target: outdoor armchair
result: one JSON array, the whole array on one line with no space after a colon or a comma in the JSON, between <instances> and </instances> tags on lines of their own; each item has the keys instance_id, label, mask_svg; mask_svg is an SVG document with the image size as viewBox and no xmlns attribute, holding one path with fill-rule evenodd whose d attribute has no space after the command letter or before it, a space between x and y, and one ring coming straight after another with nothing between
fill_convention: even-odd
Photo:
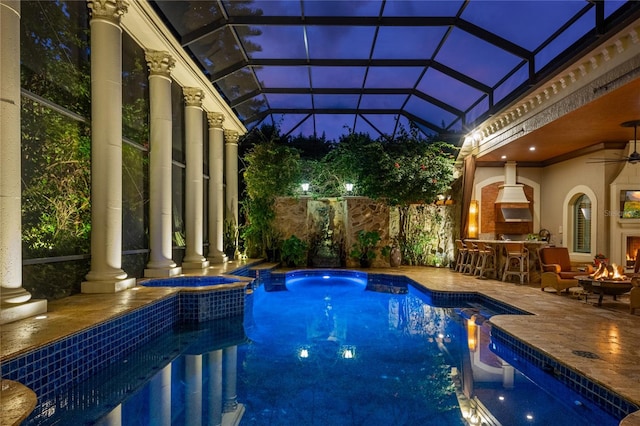
<instances>
[{"instance_id":1,"label":"outdoor armchair","mask_svg":"<svg viewBox=\"0 0 640 426\"><path fill-rule=\"evenodd\" d=\"M588 264L584 265L584 270L580 271L573 269L567 247L543 247L539 249L538 256L540 264L541 272L552 272L557 274L562 279L572 279L578 275L587 275L593 273L593 266Z\"/></svg>"},{"instance_id":2,"label":"outdoor armchair","mask_svg":"<svg viewBox=\"0 0 640 426\"><path fill-rule=\"evenodd\" d=\"M541 275L541 290L551 287L555 289L558 294L561 292L570 288L579 286L577 279L574 278L578 275L587 275L593 272L593 267L590 265L585 265L583 271L579 271L572 268L571 261L567 247L543 247L538 250L538 258L540 263Z\"/></svg>"}]
</instances>

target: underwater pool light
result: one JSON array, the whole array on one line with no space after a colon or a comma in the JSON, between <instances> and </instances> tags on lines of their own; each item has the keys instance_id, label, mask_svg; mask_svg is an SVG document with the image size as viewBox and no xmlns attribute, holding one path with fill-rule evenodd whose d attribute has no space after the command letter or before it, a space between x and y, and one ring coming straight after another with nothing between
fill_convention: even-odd
<instances>
[{"instance_id":1,"label":"underwater pool light","mask_svg":"<svg viewBox=\"0 0 640 426\"><path fill-rule=\"evenodd\" d=\"M302 359L306 359L309 358L309 347L307 346L303 346L299 348L298 353L298 358Z\"/></svg>"},{"instance_id":2,"label":"underwater pool light","mask_svg":"<svg viewBox=\"0 0 640 426\"><path fill-rule=\"evenodd\" d=\"M341 357L344 359L351 359L355 358L355 346L343 346L340 351L341 353Z\"/></svg>"}]
</instances>

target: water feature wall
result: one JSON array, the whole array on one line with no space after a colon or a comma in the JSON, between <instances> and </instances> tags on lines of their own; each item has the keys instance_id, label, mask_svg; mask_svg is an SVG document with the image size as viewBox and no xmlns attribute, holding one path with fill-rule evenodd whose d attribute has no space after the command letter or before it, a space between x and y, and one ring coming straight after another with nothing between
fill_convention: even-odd
<instances>
[{"instance_id":1,"label":"water feature wall","mask_svg":"<svg viewBox=\"0 0 640 426\"><path fill-rule=\"evenodd\" d=\"M275 228L284 240L294 235L310 244L310 267L358 267L358 262L348 256L351 246L356 241L358 230L378 231L382 238L380 247L392 244L397 238L403 225L407 241L411 243L407 248L410 255L406 260L413 264L437 266L448 266L453 258L454 243L459 227L459 214L457 205L418 204L409 206L406 211L405 220L401 220L400 208L364 197L324 198L302 197L298 198L281 197L276 200L275 207L276 216ZM388 260L378 255L373 263L374 267L389 266Z\"/></svg>"}]
</instances>

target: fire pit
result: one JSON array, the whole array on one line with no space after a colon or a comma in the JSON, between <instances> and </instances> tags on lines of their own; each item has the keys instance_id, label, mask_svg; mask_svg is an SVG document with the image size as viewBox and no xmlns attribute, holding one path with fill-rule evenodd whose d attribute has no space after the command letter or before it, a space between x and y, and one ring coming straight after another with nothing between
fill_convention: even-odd
<instances>
[{"instance_id":1,"label":"fire pit","mask_svg":"<svg viewBox=\"0 0 640 426\"><path fill-rule=\"evenodd\" d=\"M603 262L593 274L589 275L575 277L578 281L579 285L588 293L593 293L599 295L597 306L601 306L604 295L612 295L615 301L617 295L623 294L629 292L633 285L630 279L622 273L622 269L615 264L608 265ZM587 295L584 297L586 302Z\"/></svg>"}]
</instances>

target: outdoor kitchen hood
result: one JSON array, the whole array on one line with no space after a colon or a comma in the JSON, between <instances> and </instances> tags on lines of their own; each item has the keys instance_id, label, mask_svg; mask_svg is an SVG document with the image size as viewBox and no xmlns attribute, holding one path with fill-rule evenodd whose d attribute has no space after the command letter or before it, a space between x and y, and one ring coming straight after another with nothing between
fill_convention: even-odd
<instances>
[{"instance_id":1,"label":"outdoor kitchen hood","mask_svg":"<svg viewBox=\"0 0 640 426\"><path fill-rule=\"evenodd\" d=\"M530 203L524 192L524 185L516 183L516 162L506 162L504 168L505 177L504 184L499 187L499 191L495 202L496 206L496 219L500 222L532 222L532 217Z\"/></svg>"}]
</instances>

